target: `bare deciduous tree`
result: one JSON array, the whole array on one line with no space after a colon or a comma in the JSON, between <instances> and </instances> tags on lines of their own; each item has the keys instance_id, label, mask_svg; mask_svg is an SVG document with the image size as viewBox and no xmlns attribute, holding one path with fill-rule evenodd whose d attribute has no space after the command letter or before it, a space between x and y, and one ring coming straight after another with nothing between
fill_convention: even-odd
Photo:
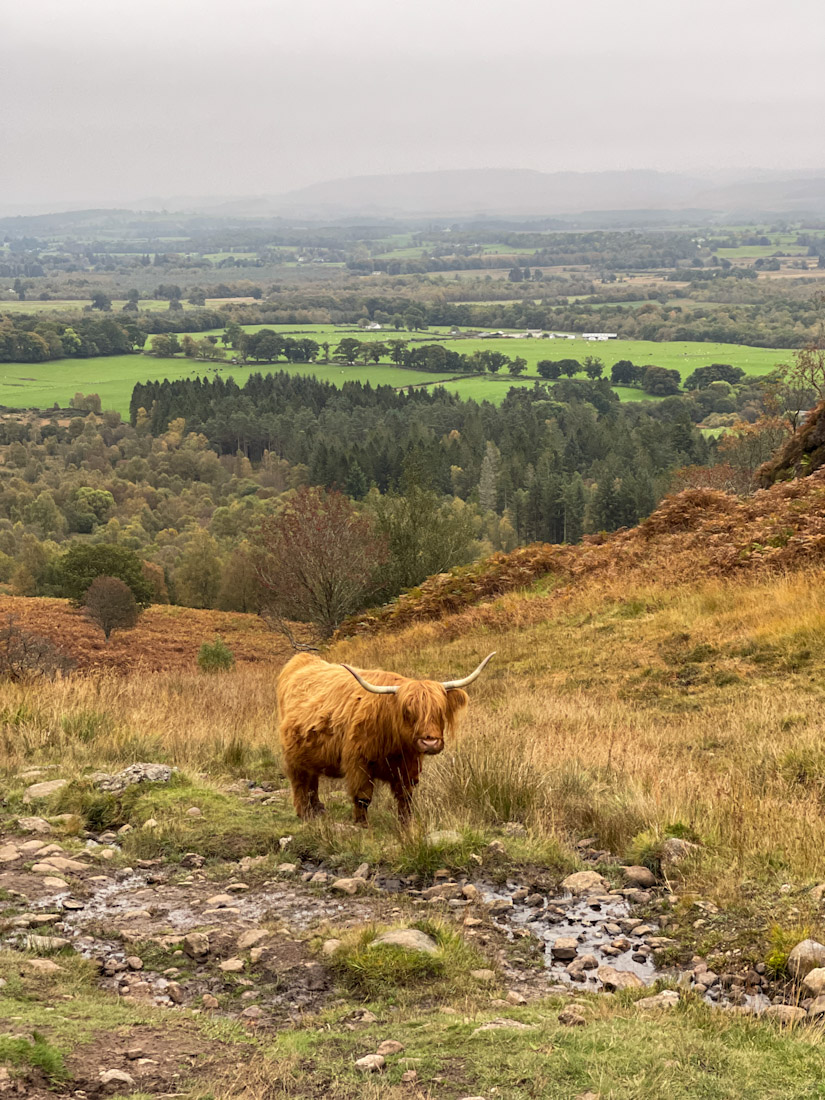
<instances>
[{"instance_id":1,"label":"bare deciduous tree","mask_svg":"<svg viewBox=\"0 0 825 1100\"><path fill-rule=\"evenodd\" d=\"M367 596L376 589L376 573L386 556L386 551L369 518L357 512L350 501L339 492L328 492L315 488L299 489L280 513L264 520L252 540L258 576L267 593L262 613L269 623L287 637L295 648L308 648L297 640L291 622L312 623L323 638L330 637L342 621L362 606Z\"/></svg>"},{"instance_id":2,"label":"bare deciduous tree","mask_svg":"<svg viewBox=\"0 0 825 1100\"><path fill-rule=\"evenodd\" d=\"M43 676L52 677L59 673L70 671L75 663L46 638L23 630L15 616L9 614L0 626L0 675L13 681L19 681L35 676Z\"/></svg>"}]
</instances>

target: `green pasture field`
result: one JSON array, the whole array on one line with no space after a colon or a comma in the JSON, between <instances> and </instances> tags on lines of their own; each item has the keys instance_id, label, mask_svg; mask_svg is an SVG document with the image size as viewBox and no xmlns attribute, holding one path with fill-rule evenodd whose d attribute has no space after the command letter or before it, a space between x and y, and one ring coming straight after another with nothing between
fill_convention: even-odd
<instances>
[{"instance_id":1,"label":"green pasture field","mask_svg":"<svg viewBox=\"0 0 825 1100\"><path fill-rule=\"evenodd\" d=\"M127 415L134 384L148 380L222 376L233 377L241 386L251 373L273 373L278 371L315 376L339 385L348 380L368 381L375 385L391 385L397 387L436 382L435 378L425 373L383 364L344 366L337 364L214 364L189 360L182 357L158 358L138 354L75 360L62 360L38 364L0 364L0 404L12 407L48 409L56 403L65 408L76 392L99 394L104 409L113 409Z\"/></svg>"},{"instance_id":2,"label":"green pasture field","mask_svg":"<svg viewBox=\"0 0 825 1100\"><path fill-rule=\"evenodd\" d=\"M395 244L390 243L386 249L372 258L378 259L390 259L417 258L430 255L435 247L449 246L449 235L435 239L431 239L417 245L413 245L408 238ZM532 248L491 243L481 245L482 255L500 255L515 256L532 255L536 250ZM388 241L384 240L379 243L387 245Z\"/></svg>"},{"instance_id":3,"label":"green pasture field","mask_svg":"<svg viewBox=\"0 0 825 1100\"><path fill-rule=\"evenodd\" d=\"M513 298L503 299L464 298L450 304L459 305L480 305L484 306L491 305L507 305L524 302L525 298L518 296ZM539 305L542 299L530 298L525 299L535 305Z\"/></svg>"},{"instance_id":4,"label":"green pasture field","mask_svg":"<svg viewBox=\"0 0 825 1100\"><path fill-rule=\"evenodd\" d=\"M427 245L412 245L403 247L394 248L374 255L372 259L420 259L430 253Z\"/></svg>"},{"instance_id":5,"label":"green pasture field","mask_svg":"<svg viewBox=\"0 0 825 1100\"><path fill-rule=\"evenodd\" d=\"M778 364L789 361L793 354L791 350L757 348L743 345L703 342L659 342L636 340L612 340L605 342L591 342L579 338L571 340L517 339L498 338L481 340L456 338L440 340L449 348L471 354L476 350L488 349L501 351L513 358L519 355L528 361L528 375L535 374L538 360L574 358L581 362L590 354L603 360L606 375L614 363L626 358L641 366L655 365L679 370L683 380L697 367L719 362L741 367L749 374L759 375L769 373Z\"/></svg>"},{"instance_id":6,"label":"green pasture field","mask_svg":"<svg viewBox=\"0 0 825 1100\"><path fill-rule=\"evenodd\" d=\"M780 364L789 362L793 354L793 349L770 349L723 343L699 342L660 342L636 340L616 340L593 342L580 339L502 338L480 339L449 336L445 326L412 333L390 329L365 333L354 326L307 325L260 325L244 326L246 332L270 328L285 335L306 336L320 343L329 342L332 350L343 337L354 337L362 341L404 339L414 344L441 343L448 348L470 355L477 350L498 350L512 358L519 356L527 360L528 365L523 380L535 380L538 376L536 365L540 360L574 358L582 362L588 354L602 358L607 376L614 362L625 358L640 366L656 365L679 371L683 380L698 367L718 362L740 367L751 375L767 374ZM638 400L640 391L630 388L631 397L622 399ZM499 375L508 376L505 367Z\"/></svg>"},{"instance_id":7,"label":"green pasture field","mask_svg":"<svg viewBox=\"0 0 825 1100\"><path fill-rule=\"evenodd\" d=\"M771 245L743 245L732 248L718 248L715 253L720 259L725 258L732 260L737 259L771 257L775 252L780 251L790 256L803 256L807 254L807 248L799 245L781 245L772 243Z\"/></svg>"},{"instance_id":8,"label":"green pasture field","mask_svg":"<svg viewBox=\"0 0 825 1100\"><path fill-rule=\"evenodd\" d=\"M435 342L469 355L476 350L498 350L513 358L520 356L528 361L527 372L519 378L513 378L505 368L495 375L457 379L446 386L464 397L501 403L511 385L531 385L539 378L536 367L541 359L575 358L581 362L588 354L602 358L607 376L613 364L623 358L642 366L655 365L679 370L682 380L696 368L718 362L739 366L751 375L763 375L790 359L794 352L720 343L617 340L601 343L579 339L563 340L450 337L444 328L412 333L390 329L366 333L353 326L296 325L246 326L247 332L267 327L285 334L308 336L320 343L329 342L332 349L347 335L365 340L407 339L417 345ZM214 372L242 383L253 371L267 373L281 370L324 378L336 384L351 379L396 386L440 384L438 377L382 363L370 365L257 363L244 364L197 362L180 357L159 359L142 354L74 360L67 359L41 364L0 364L0 403L12 407L38 407L65 406L76 392L99 394L104 407L127 413L133 385L140 380L208 376ZM634 387L615 387L622 401L655 400Z\"/></svg>"},{"instance_id":9,"label":"green pasture field","mask_svg":"<svg viewBox=\"0 0 825 1100\"><path fill-rule=\"evenodd\" d=\"M73 300L63 299L59 300L44 301L38 300L22 301L16 300L0 301L0 315L9 314L17 314L49 312L80 312L85 307L91 305L91 299Z\"/></svg>"}]
</instances>

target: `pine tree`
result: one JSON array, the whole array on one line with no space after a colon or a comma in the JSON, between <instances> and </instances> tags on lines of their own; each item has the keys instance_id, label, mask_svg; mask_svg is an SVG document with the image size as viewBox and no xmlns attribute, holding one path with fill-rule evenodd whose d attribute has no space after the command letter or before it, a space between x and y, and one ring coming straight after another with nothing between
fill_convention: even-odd
<instances>
[{"instance_id":1,"label":"pine tree","mask_svg":"<svg viewBox=\"0 0 825 1100\"><path fill-rule=\"evenodd\" d=\"M481 467L481 473L479 483L479 502L482 512L495 511L497 503L497 479L499 460L499 452L495 444L488 441L486 445L485 454Z\"/></svg>"}]
</instances>

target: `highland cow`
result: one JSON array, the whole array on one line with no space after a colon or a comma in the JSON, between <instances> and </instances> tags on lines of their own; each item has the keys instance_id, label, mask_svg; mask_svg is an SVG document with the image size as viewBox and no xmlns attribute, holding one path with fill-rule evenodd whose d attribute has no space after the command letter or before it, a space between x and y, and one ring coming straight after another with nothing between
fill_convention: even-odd
<instances>
[{"instance_id":1,"label":"highland cow","mask_svg":"<svg viewBox=\"0 0 825 1100\"><path fill-rule=\"evenodd\" d=\"M390 784L402 822L410 817L413 791L418 782L424 757L442 752L445 734L453 729L458 715L466 706L469 698L463 689L478 677L494 654L490 653L472 673L463 679L445 682L409 679L383 670L357 670L347 665L332 665L313 655L300 654L290 660L280 674L277 689L281 737L286 772L291 784L296 812L303 819L324 811L318 793L319 777L344 778L354 806L354 821L365 826L376 780Z\"/></svg>"}]
</instances>

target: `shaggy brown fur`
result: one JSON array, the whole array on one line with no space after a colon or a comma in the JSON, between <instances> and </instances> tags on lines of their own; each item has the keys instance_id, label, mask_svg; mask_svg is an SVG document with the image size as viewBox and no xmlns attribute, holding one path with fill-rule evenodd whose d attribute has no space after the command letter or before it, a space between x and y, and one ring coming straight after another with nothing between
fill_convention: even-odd
<instances>
[{"instance_id":1,"label":"shaggy brown fur","mask_svg":"<svg viewBox=\"0 0 825 1100\"><path fill-rule=\"evenodd\" d=\"M435 755L443 750L445 732L452 731L459 712L467 705L468 697L463 689L446 690L439 682L411 680L384 670L358 670L368 682L378 685L399 685L397 695L367 693L346 669L309 654L299 654L290 660L279 675L277 694L280 718L280 734L287 775L291 783L296 812L302 819L324 810L318 796L319 777L344 778L354 805L354 820L365 825L375 781L389 782L402 820L409 818L413 791L419 779L423 755Z\"/></svg>"}]
</instances>

